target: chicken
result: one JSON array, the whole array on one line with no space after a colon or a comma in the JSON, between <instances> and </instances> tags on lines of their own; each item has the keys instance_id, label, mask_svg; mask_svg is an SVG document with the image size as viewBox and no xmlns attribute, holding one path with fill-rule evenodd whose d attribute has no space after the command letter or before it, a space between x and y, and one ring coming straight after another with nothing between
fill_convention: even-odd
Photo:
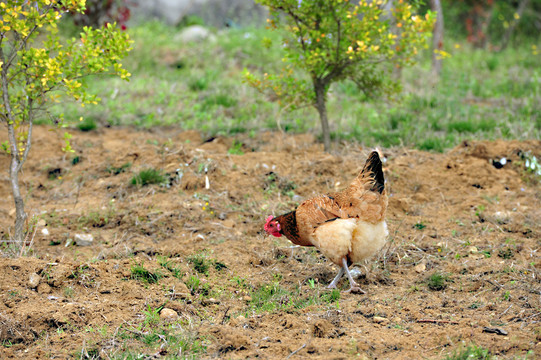
<instances>
[{"instance_id":1,"label":"chicken","mask_svg":"<svg viewBox=\"0 0 541 360\"><path fill-rule=\"evenodd\" d=\"M328 287L335 288L343 275L347 275L350 285L348 292L356 292L365 293L353 279L349 270L349 266L371 257L384 245L388 233L385 217L388 201L381 161L377 151L373 151L369 156L362 170L347 188L340 192L314 197L303 202L293 211L277 217L269 216L266 220L264 228L267 233L276 237L285 236L295 244L303 246L315 246L331 261L341 268Z\"/></svg>"}]
</instances>

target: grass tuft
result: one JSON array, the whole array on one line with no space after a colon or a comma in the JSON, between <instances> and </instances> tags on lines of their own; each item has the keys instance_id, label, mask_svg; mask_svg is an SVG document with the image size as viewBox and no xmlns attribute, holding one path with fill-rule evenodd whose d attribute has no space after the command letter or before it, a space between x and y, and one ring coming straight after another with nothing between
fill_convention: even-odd
<instances>
[{"instance_id":1,"label":"grass tuft","mask_svg":"<svg viewBox=\"0 0 541 360\"><path fill-rule=\"evenodd\" d=\"M493 358L490 354L488 350L481 347L475 346L477 345L473 345L465 348L451 355L445 357L446 360L489 360Z\"/></svg>"},{"instance_id":2,"label":"grass tuft","mask_svg":"<svg viewBox=\"0 0 541 360\"><path fill-rule=\"evenodd\" d=\"M139 186L144 186L152 184L161 184L165 182L165 177L160 170L158 170L151 168L141 170L141 171L133 177L130 182L132 185Z\"/></svg>"},{"instance_id":3,"label":"grass tuft","mask_svg":"<svg viewBox=\"0 0 541 360\"><path fill-rule=\"evenodd\" d=\"M429 289L435 291L439 291L443 290L447 287L447 283L449 280L448 276L440 273L436 272L434 273L428 277L427 281L427 285Z\"/></svg>"},{"instance_id":4,"label":"grass tuft","mask_svg":"<svg viewBox=\"0 0 541 360\"><path fill-rule=\"evenodd\" d=\"M140 264L136 264L131 267L131 279L139 280L146 283L151 284L156 283L164 276L158 272L152 272L144 268L144 264L142 263Z\"/></svg>"}]
</instances>

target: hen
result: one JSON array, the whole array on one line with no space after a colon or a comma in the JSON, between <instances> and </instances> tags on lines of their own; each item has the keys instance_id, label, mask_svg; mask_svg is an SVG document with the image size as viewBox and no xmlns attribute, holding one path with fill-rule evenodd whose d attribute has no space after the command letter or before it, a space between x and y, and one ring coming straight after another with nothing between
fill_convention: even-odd
<instances>
[{"instance_id":1,"label":"hen","mask_svg":"<svg viewBox=\"0 0 541 360\"><path fill-rule=\"evenodd\" d=\"M346 274L350 283L350 288L347 292L364 292L353 279L349 271L349 266L370 257L383 246L388 233L385 218L388 201L384 180L382 165L378 152L373 151L369 156L362 170L347 188L340 192L315 197L307 200L300 204L296 210L277 217L269 216L266 220L264 228L267 233L276 237L285 236L295 244L303 246L315 246L330 260L341 268L338 273L328 287L335 288L341 277Z\"/></svg>"}]
</instances>

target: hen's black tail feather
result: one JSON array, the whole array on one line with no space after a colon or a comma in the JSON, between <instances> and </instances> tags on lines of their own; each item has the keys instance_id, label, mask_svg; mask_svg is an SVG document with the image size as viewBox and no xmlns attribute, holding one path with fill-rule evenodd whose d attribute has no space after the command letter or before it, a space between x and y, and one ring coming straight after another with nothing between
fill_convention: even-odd
<instances>
[{"instance_id":1,"label":"hen's black tail feather","mask_svg":"<svg viewBox=\"0 0 541 360\"><path fill-rule=\"evenodd\" d=\"M385 183L384 176L382 166L382 162L377 151L373 151L369 156L362 171L363 174L369 174L374 180L373 186L372 186L371 190L381 193L384 191L384 181Z\"/></svg>"}]
</instances>

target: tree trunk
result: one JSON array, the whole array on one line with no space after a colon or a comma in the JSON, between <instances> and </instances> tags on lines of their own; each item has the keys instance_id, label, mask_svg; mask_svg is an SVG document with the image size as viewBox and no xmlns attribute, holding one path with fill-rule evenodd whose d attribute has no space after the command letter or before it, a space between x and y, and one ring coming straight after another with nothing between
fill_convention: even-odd
<instances>
[{"instance_id":1,"label":"tree trunk","mask_svg":"<svg viewBox=\"0 0 541 360\"><path fill-rule=\"evenodd\" d=\"M518 8L516 14L518 15L518 19L515 19L509 26L503 36L502 43L500 48L499 51L503 51L508 45L510 39L515 29L523 15L524 12L528 5L530 0L521 0L519 3Z\"/></svg>"},{"instance_id":2,"label":"tree trunk","mask_svg":"<svg viewBox=\"0 0 541 360\"><path fill-rule=\"evenodd\" d=\"M1 71L2 91L3 103L5 112L3 117L8 129L8 137L10 146L11 160L9 171L12 193L15 205L16 213L15 228L13 239L17 247L22 248L25 235L24 231L27 215L24 210L24 202L21 194L18 177L24 157L20 156L17 141L15 130L15 121L9 97L8 80L8 66L5 62L5 56L2 48L0 48L0 60L4 63Z\"/></svg>"},{"instance_id":3,"label":"tree trunk","mask_svg":"<svg viewBox=\"0 0 541 360\"><path fill-rule=\"evenodd\" d=\"M19 183L19 162L16 155L15 156L12 151L11 157L10 172L9 170L12 192L14 200L16 212L15 226L15 230L13 239L18 247L22 247L25 235L25 224L27 219L27 215L24 209L24 203L23 198L21 194Z\"/></svg>"},{"instance_id":4,"label":"tree trunk","mask_svg":"<svg viewBox=\"0 0 541 360\"><path fill-rule=\"evenodd\" d=\"M330 134L327 115L326 104L326 87L324 83L321 79L314 79L314 88L316 96L316 102L315 106L319 114L322 128L323 139L324 145L324 151L329 153L330 149Z\"/></svg>"},{"instance_id":5,"label":"tree trunk","mask_svg":"<svg viewBox=\"0 0 541 360\"><path fill-rule=\"evenodd\" d=\"M442 60L441 55L437 54L436 50L442 51L443 47L443 41L444 29L443 14L440 0L430 0L430 4L431 10L437 12L437 17L433 32L433 41L432 64L432 71L434 75L438 76L441 74L442 64Z\"/></svg>"}]
</instances>

